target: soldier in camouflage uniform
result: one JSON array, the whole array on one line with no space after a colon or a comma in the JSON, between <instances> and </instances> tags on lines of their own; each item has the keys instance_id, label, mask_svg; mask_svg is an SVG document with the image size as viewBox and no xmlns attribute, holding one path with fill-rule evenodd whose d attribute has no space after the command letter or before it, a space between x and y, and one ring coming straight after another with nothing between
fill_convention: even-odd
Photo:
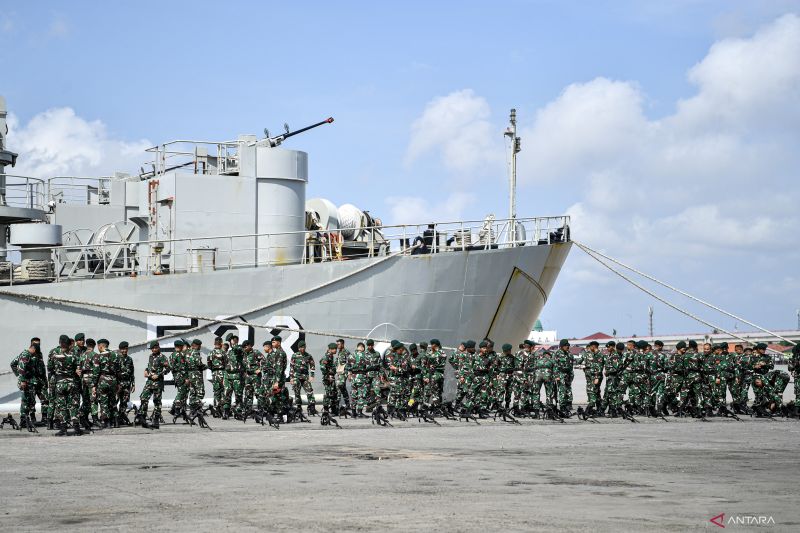
<instances>
[{"instance_id":1,"label":"soldier in camouflage uniform","mask_svg":"<svg viewBox=\"0 0 800 533\"><path fill-rule=\"evenodd\" d=\"M536 355L534 351L535 343L529 340L525 340L522 344L522 348L516 355L514 381L514 412L519 415L529 413L533 408L533 395L532 391L535 380L535 373Z\"/></svg>"},{"instance_id":2,"label":"soldier in camouflage uniform","mask_svg":"<svg viewBox=\"0 0 800 533\"><path fill-rule=\"evenodd\" d=\"M98 342L98 353L94 356L93 369L93 380L94 384L93 393L97 398L99 406L99 415L101 423L104 428L113 427L119 427L117 413L117 397L119 386L120 365L117 353L108 349L108 340L101 338ZM119 344L120 349L128 347L128 343L123 341Z\"/></svg>"},{"instance_id":3,"label":"soldier in camouflage uniform","mask_svg":"<svg viewBox=\"0 0 800 533\"><path fill-rule=\"evenodd\" d=\"M11 363L11 368L14 374L17 378L17 384L21 394L20 407L21 427L27 427L27 418L35 407L36 398L34 390L37 382L36 369L36 363L34 357L37 349L32 343L29 348L20 353Z\"/></svg>"},{"instance_id":4,"label":"soldier in camouflage uniform","mask_svg":"<svg viewBox=\"0 0 800 533\"><path fill-rule=\"evenodd\" d=\"M201 349L202 343L200 339L193 339L191 349L187 354L185 367L186 377L189 383L189 406L192 411L197 411L202 410L205 391L203 373L207 368L201 353Z\"/></svg>"},{"instance_id":5,"label":"soldier in camouflage uniform","mask_svg":"<svg viewBox=\"0 0 800 533\"><path fill-rule=\"evenodd\" d=\"M341 338L336 341L337 349L336 384L337 385L339 398L344 401L344 408L349 411L351 408L350 398L347 388L347 363L351 354L345 347L345 341Z\"/></svg>"},{"instance_id":6,"label":"soldier in camouflage uniform","mask_svg":"<svg viewBox=\"0 0 800 533\"><path fill-rule=\"evenodd\" d=\"M54 357L64 355L71 352L70 348L71 340L67 335L61 335L59 339L59 346L49 351L46 369L48 377L52 375L53 362L52 361ZM53 429L56 416L55 402L57 395L55 389L56 379L47 379L47 391L48 405L46 413L48 418L48 429Z\"/></svg>"},{"instance_id":7,"label":"soldier in camouflage uniform","mask_svg":"<svg viewBox=\"0 0 800 533\"><path fill-rule=\"evenodd\" d=\"M37 337L33 337L30 342L36 347L36 352L34 355L37 379L34 393L39 400L41 404L42 422L46 420L49 409L49 399L47 394L48 388L48 381L46 365L41 348L41 340ZM35 409L31 414L32 419L35 419Z\"/></svg>"},{"instance_id":8,"label":"soldier in camouflage uniform","mask_svg":"<svg viewBox=\"0 0 800 533\"><path fill-rule=\"evenodd\" d=\"M329 343L327 351L320 361L320 370L322 382L324 387L323 410L337 416L339 407L338 388L336 384L337 360L337 347L336 343Z\"/></svg>"},{"instance_id":9,"label":"soldier in camouflage uniform","mask_svg":"<svg viewBox=\"0 0 800 533\"><path fill-rule=\"evenodd\" d=\"M365 353L367 361L366 365L367 371L366 375L367 381L367 411L371 412L374 407L380 402L380 398L375 397L380 393L380 377L383 373L383 358L381 353L374 349L374 340L368 339L366 342L366 351ZM378 391L376 394L376 385L378 385Z\"/></svg>"},{"instance_id":10,"label":"soldier in camouflage uniform","mask_svg":"<svg viewBox=\"0 0 800 533\"><path fill-rule=\"evenodd\" d=\"M87 349L85 337L85 333L77 333L74 337L74 343L71 347L72 352L78 362L79 367L82 369L82 365ZM76 397L75 401L79 404L79 413L83 412L82 398L83 399L82 383L80 379L76 385L75 393ZM87 407L91 408L91 402Z\"/></svg>"},{"instance_id":11,"label":"soldier in camouflage uniform","mask_svg":"<svg viewBox=\"0 0 800 533\"><path fill-rule=\"evenodd\" d=\"M468 352L466 346L466 342L462 342L454 353L450 355L449 362L453 369L456 376L457 389L454 404L454 406L460 406L465 398L467 387L464 381L459 377L462 375L461 368L469 358Z\"/></svg>"},{"instance_id":12,"label":"soldier in camouflage uniform","mask_svg":"<svg viewBox=\"0 0 800 533\"><path fill-rule=\"evenodd\" d=\"M764 343L758 343L755 347L755 353L752 366L753 370L752 386L754 393L753 410L757 416L764 416L767 412L774 413L781 404L781 400L776 395L769 378L769 373L774 369L774 362L772 356L767 353L767 345Z\"/></svg>"},{"instance_id":13,"label":"soldier in camouflage uniform","mask_svg":"<svg viewBox=\"0 0 800 533\"><path fill-rule=\"evenodd\" d=\"M315 403L315 399L312 385L315 375L315 363L312 355L306 351L306 345L305 341L299 341L298 346L298 351L293 354L290 363L290 373L289 378L293 389L295 404L298 409L302 409L301 391L305 391L308 405L307 409L309 416L316 414Z\"/></svg>"},{"instance_id":14,"label":"soldier in camouflage uniform","mask_svg":"<svg viewBox=\"0 0 800 533\"><path fill-rule=\"evenodd\" d=\"M663 415L667 415L666 406L667 399L666 394L666 384L668 372L668 354L663 353L663 341L657 340L654 344L654 348L649 357L647 363L647 368L650 381L650 400L649 404L652 416Z\"/></svg>"},{"instance_id":15,"label":"soldier in camouflage uniform","mask_svg":"<svg viewBox=\"0 0 800 533\"><path fill-rule=\"evenodd\" d=\"M79 357L79 366L82 372L80 387L81 391L81 400L80 417L84 425L87 429L92 426L89 421L89 415L91 414L93 423L99 424L97 396L91 393L94 386L93 371L94 359L97 354L95 350L96 342L92 339L86 339L87 350Z\"/></svg>"},{"instance_id":16,"label":"soldier in camouflage uniform","mask_svg":"<svg viewBox=\"0 0 800 533\"><path fill-rule=\"evenodd\" d=\"M476 343L472 340L468 340L461 344L464 346L464 352L459 354L456 362L458 366L456 372L456 377L463 391L463 397L459 403L461 412L467 415L471 415L474 409L476 409L475 400L473 391L474 387L474 376L472 372L472 366L475 360L478 356L475 352Z\"/></svg>"},{"instance_id":17,"label":"soldier in camouflage uniform","mask_svg":"<svg viewBox=\"0 0 800 533\"><path fill-rule=\"evenodd\" d=\"M424 391L423 396L426 403L433 408L437 408L441 406L443 401L444 379L445 368L447 363L447 356L441 348L441 342L437 339L431 339L429 350L425 356L425 364Z\"/></svg>"},{"instance_id":18,"label":"soldier in camouflage uniform","mask_svg":"<svg viewBox=\"0 0 800 533\"><path fill-rule=\"evenodd\" d=\"M70 338L62 334L59 339L59 347L51 351L48 361L48 373L51 383L50 388L53 393L51 403L54 419L58 419L60 429L57 435L62 436L67 434L67 425L71 422L76 434L81 435L82 431L79 424L78 417L79 406L76 401L75 391L81 374L77 361L70 348Z\"/></svg>"},{"instance_id":19,"label":"soldier in camouflage uniform","mask_svg":"<svg viewBox=\"0 0 800 533\"><path fill-rule=\"evenodd\" d=\"M751 386L753 377L753 366L754 360L752 348L748 347L743 349L736 349L735 364L735 379L737 395L734 398L734 412L749 414L748 402L749 398L749 390Z\"/></svg>"},{"instance_id":20,"label":"soldier in camouflage uniform","mask_svg":"<svg viewBox=\"0 0 800 533\"><path fill-rule=\"evenodd\" d=\"M573 359L570 350L570 345L568 339L562 339L559 344L559 348L554 355L554 378L557 389L558 399L558 405L563 417L571 415L573 398L572 389L572 382L574 378Z\"/></svg>"},{"instance_id":21,"label":"soldier in camouflage uniform","mask_svg":"<svg viewBox=\"0 0 800 533\"><path fill-rule=\"evenodd\" d=\"M710 416L713 414L712 410L714 402L713 393L714 384L716 380L716 370L714 367L714 352L717 348L717 345L712 346L711 344L705 343L701 355L702 359L701 406L706 416Z\"/></svg>"},{"instance_id":22,"label":"soldier in camouflage uniform","mask_svg":"<svg viewBox=\"0 0 800 533\"><path fill-rule=\"evenodd\" d=\"M624 393L623 375L626 368L626 360L624 355L625 345L617 342L614 346L609 346L604 358L604 362L606 379L606 384L604 392L605 405L608 409L609 416L614 417L620 416L620 409L622 408Z\"/></svg>"},{"instance_id":23,"label":"soldier in camouflage uniform","mask_svg":"<svg viewBox=\"0 0 800 533\"><path fill-rule=\"evenodd\" d=\"M493 389L495 396L494 401L497 406L502 409L511 410L513 406L512 401L513 386L516 369L516 357L512 352L513 346L507 343L502 345L501 349L502 351L496 360L496 366L495 381Z\"/></svg>"},{"instance_id":24,"label":"soldier in camouflage uniform","mask_svg":"<svg viewBox=\"0 0 800 533\"><path fill-rule=\"evenodd\" d=\"M263 387L267 396L269 408L272 413L280 415L284 412L285 394L286 390L285 387L286 371L288 362L286 353L282 348L282 338L278 336L274 336L271 341L271 350L268 356L265 352L265 358L268 362L262 373Z\"/></svg>"},{"instance_id":25,"label":"soldier in camouflage uniform","mask_svg":"<svg viewBox=\"0 0 800 533\"><path fill-rule=\"evenodd\" d=\"M602 352L599 349L599 343L596 341L591 341L579 356L579 364L583 366L585 376L587 400L587 411L591 414L603 414L603 407L601 389L603 379L604 359Z\"/></svg>"},{"instance_id":26,"label":"soldier in camouflage uniform","mask_svg":"<svg viewBox=\"0 0 800 533\"><path fill-rule=\"evenodd\" d=\"M626 352L626 367L623 373L623 387L628 388L628 400L630 405L636 412L641 413L648 402L646 395L649 391L649 384L647 378L647 357L645 352L647 347L646 341L638 341L635 345L634 350Z\"/></svg>"},{"instance_id":27,"label":"soldier in camouflage uniform","mask_svg":"<svg viewBox=\"0 0 800 533\"><path fill-rule=\"evenodd\" d=\"M697 350L698 346L695 341L689 341L688 348L678 362L678 368L682 370L683 376L683 382L680 394L680 410L685 411L688 407L691 411L693 416L700 417L700 402L702 394L702 373L703 357Z\"/></svg>"},{"instance_id":28,"label":"soldier in camouflage uniform","mask_svg":"<svg viewBox=\"0 0 800 533\"><path fill-rule=\"evenodd\" d=\"M408 346L408 375L407 394L408 400L407 407L413 409L417 409L418 405L423 399L423 391L424 383L423 379L424 363L424 356L420 354L419 347L413 343Z\"/></svg>"},{"instance_id":29,"label":"soldier in camouflage uniform","mask_svg":"<svg viewBox=\"0 0 800 533\"><path fill-rule=\"evenodd\" d=\"M711 384L712 392L712 396L711 407L721 411L726 406L727 402L726 394L729 387L734 378L733 366L730 355L727 352L727 344L724 343L715 347L712 359L713 360L712 367L714 371L714 376Z\"/></svg>"},{"instance_id":30,"label":"soldier in camouflage uniform","mask_svg":"<svg viewBox=\"0 0 800 533\"><path fill-rule=\"evenodd\" d=\"M117 355L119 361L118 390L118 400L119 404L117 409L118 417L121 423L130 423L125 415L130 401L130 397L135 388L135 372L133 360L128 353L129 350L127 342L123 347L121 342Z\"/></svg>"},{"instance_id":31,"label":"soldier in camouflage uniform","mask_svg":"<svg viewBox=\"0 0 800 533\"><path fill-rule=\"evenodd\" d=\"M214 340L214 347L207 357L207 366L211 372L211 377L213 396L213 404L212 415L220 418L223 414L223 410L225 387L225 371L228 361L228 356L222 347L222 338L217 336Z\"/></svg>"},{"instance_id":32,"label":"soldier in camouflage uniform","mask_svg":"<svg viewBox=\"0 0 800 533\"><path fill-rule=\"evenodd\" d=\"M231 403L235 396L235 406L236 414L239 414L241 419L241 409L243 402L243 379L244 369L243 352L242 348L238 343L239 339L237 335L228 332L226 339L231 345L227 353L227 363L225 369L225 380L224 385L225 393L222 419L227 420L233 413Z\"/></svg>"},{"instance_id":33,"label":"soldier in camouflage uniform","mask_svg":"<svg viewBox=\"0 0 800 533\"><path fill-rule=\"evenodd\" d=\"M140 408L139 412L140 420L146 420L150 397L153 397L153 424L157 429L161 416L161 402L164 385L164 376L170 371L167 357L161 353L159 342L154 340L150 343L149 347L151 351L148 361L147 367L144 372L145 382L140 397Z\"/></svg>"},{"instance_id":34,"label":"soldier in camouflage uniform","mask_svg":"<svg viewBox=\"0 0 800 533\"><path fill-rule=\"evenodd\" d=\"M170 412L173 416L178 416L181 411L185 408L189 390L189 382L186 376L186 349L188 348L180 338L174 341L174 350L169 359L169 364L176 389L176 394Z\"/></svg>"},{"instance_id":35,"label":"soldier in camouflage uniform","mask_svg":"<svg viewBox=\"0 0 800 533\"><path fill-rule=\"evenodd\" d=\"M541 401L541 390L543 386L545 390L545 404L552 407L557 398L557 394L554 375L555 357L550 351L545 349L537 353L534 359L534 383L531 389L531 399L530 404L534 412L537 413L543 409L543 405Z\"/></svg>"},{"instance_id":36,"label":"soldier in camouflage uniform","mask_svg":"<svg viewBox=\"0 0 800 533\"><path fill-rule=\"evenodd\" d=\"M800 344L796 344L792 349L792 355L788 364L788 369L792 376L794 381L794 401L795 413L797 413L797 409L800 408Z\"/></svg>"},{"instance_id":37,"label":"soldier in camouflage uniform","mask_svg":"<svg viewBox=\"0 0 800 533\"><path fill-rule=\"evenodd\" d=\"M367 405L369 380L367 374L367 369L368 357L366 353L366 347L364 343L358 342L356 349L350 356L348 362L348 369L352 395L351 399L353 408L351 415L355 418L364 416L363 411Z\"/></svg>"},{"instance_id":38,"label":"soldier in camouflage uniform","mask_svg":"<svg viewBox=\"0 0 800 533\"><path fill-rule=\"evenodd\" d=\"M241 411L241 416L246 417L252 409L254 396L260 389L262 382L261 376L262 370L261 368L264 357L258 350L253 350L253 342L249 340L245 340L242 344L243 348L243 368L244 372L243 395L243 399Z\"/></svg>"},{"instance_id":39,"label":"soldier in camouflage uniform","mask_svg":"<svg viewBox=\"0 0 800 533\"><path fill-rule=\"evenodd\" d=\"M398 341L392 341L393 350L386 356L387 375L389 387L388 408L390 414L397 412L404 413L407 406L408 386L409 356L404 345Z\"/></svg>"}]
</instances>

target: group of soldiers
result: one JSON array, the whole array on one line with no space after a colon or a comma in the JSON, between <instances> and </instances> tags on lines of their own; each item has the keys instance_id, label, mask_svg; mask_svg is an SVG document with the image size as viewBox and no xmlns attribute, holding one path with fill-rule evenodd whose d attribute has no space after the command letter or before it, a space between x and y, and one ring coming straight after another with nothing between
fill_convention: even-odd
<instances>
[{"instance_id":1,"label":"group of soldiers","mask_svg":"<svg viewBox=\"0 0 800 533\"><path fill-rule=\"evenodd\" d=\"M608 342L603 350L594 340L575 359L568 340L561 340L557 349L548 349L526 339L515 351L511 344L503 344L498 353L492 340L464 341L448 355L438 339L408 345L395 340L381 353L372 339L357 343L353 353L346 348L344 339L335 341L318 362L323 391L322 423L334 416L396 418L444 416L471 419L492 416L561 419L574 416L572 386L576 367L585 373L588 405L576 411L582 417L682 416L797 415L796 402L800 389L800 347L795 346L788 368L794 378L795 401L786 406L781 401L791 375L776 368L765 344L751 346L736 345L730 354L727 343L698 345L695 341L679 342L673 351L665 351L662 342ZM112 351L106 338L95 341L80 333L74 336L60 335L59 346L49 351L46 364L37 338L10 363L22 395L20 410L23 426L33 428L36 423L36 399L42 403L42 424L64 436L70 426L79 435L85 430L131 424L126 414L135 412L134 424L157 428L164 422L160 407L167 376L171 374L177 392L169 414L191 423L209 412L215 417L266 420L276 424L302 418L303 392L309 417L317 415L313 385L317 371L315 360L301 340L291 357L283 350L281 337L275 335L257 350L249 339L240 343L236 334L215 338L213 349L203 358L200 339L174 341L172 354L165 355L158 341L152 341L138 408L129 401L135 386L134 366L125 341ZM455 374L455 398L445 402L445 378L448 365ZM205 406L204 371L210 370L213 404ZM749 390L756 397L750 405ZM148 417L150 399L154 409ZM732 398L729 410L727 394Z\"/></svg>"}]
</instances>

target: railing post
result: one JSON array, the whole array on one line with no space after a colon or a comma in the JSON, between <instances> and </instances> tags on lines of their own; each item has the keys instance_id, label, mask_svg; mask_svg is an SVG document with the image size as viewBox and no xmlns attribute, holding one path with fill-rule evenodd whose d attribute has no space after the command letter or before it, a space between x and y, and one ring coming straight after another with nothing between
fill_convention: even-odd
<instances>
[{"instance_id":1,"label":"railing post","mask_svg":"<svg viewBox=\"0 0 800 533\"><path fill-rule=\"evenodd\" d=\"M232 265L233 245L233 236L229 236L229 259L228 270L232 270Z\"/></svg>"}]
</instances>

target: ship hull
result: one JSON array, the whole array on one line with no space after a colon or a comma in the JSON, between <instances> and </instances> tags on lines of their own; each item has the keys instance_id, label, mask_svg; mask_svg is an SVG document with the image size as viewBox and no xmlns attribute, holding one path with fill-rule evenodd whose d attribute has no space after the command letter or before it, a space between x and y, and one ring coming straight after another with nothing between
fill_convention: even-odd
<instances>
[{"instance_id":1,"label":"ship hull","mask_svg":"<svg viewBox=\"0 0 800 533\"><path fill-rule=\"evenodd\" d=\"M145 344L154 338L161 338L162 346L170 346L175 338L202 339L204 354L211 347L214 336L235 329L259 345L274 334L283 335L287 353L302 337L317 360L327 344L339 335L414 342L438 338L447 346L455 346L462 340L489 337L499 343L510 342L516 345L526 337L545 304L570 248L569 243L547 245L320 263L168 275L70 281L2 288L16 294L54 298L60 301L36 300L6 294L0 295L2 318L0 333L6 346L1 368L7 369L11 359L35 336L41 337L44 353L57 344L58 335L83 332L89 337L110 339L113 347L122 340L129 341L139 382L149 352ZM14 401L19 395L13 375L0 375L0 404ZM236 326L203 319L228 317L242 323ZM321 334L299 334L282 329L287 327L311 330ZM125 309L96 307L94 303ZM356 341L346 341L351 350Z\"/></svg>"}]
</instances>

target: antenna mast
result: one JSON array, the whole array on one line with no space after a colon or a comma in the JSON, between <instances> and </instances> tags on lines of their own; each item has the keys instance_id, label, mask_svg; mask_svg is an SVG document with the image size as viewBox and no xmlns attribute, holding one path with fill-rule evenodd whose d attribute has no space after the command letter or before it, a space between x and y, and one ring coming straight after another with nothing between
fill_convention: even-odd
<instances>
[{"instance_id":1,"label":"antenna mast","mask_svg":"<svg viewBox=\"0 0 800 533\"><path fill-rule=\"evenodd\" d=\"M510 125L507 129L504 135L510 138L511 142L511 161L510 176L509 199L509 221L508 243L516 242L516 155L521 149L520 139L517 135L516 118L516 109L512 108L510 112Z\"/></svg>"},{"instance_id":2,"label":"antenna mast","mask_svg":"<svg viewBox=\"0 0 800 533\"><path fill-rule=\"evenodd\" d=\"M653 315L654 313L652 305L648 307L649 323L649 336L652 337L654 336L653 319Z\"/></svg>"}]
</instances>

